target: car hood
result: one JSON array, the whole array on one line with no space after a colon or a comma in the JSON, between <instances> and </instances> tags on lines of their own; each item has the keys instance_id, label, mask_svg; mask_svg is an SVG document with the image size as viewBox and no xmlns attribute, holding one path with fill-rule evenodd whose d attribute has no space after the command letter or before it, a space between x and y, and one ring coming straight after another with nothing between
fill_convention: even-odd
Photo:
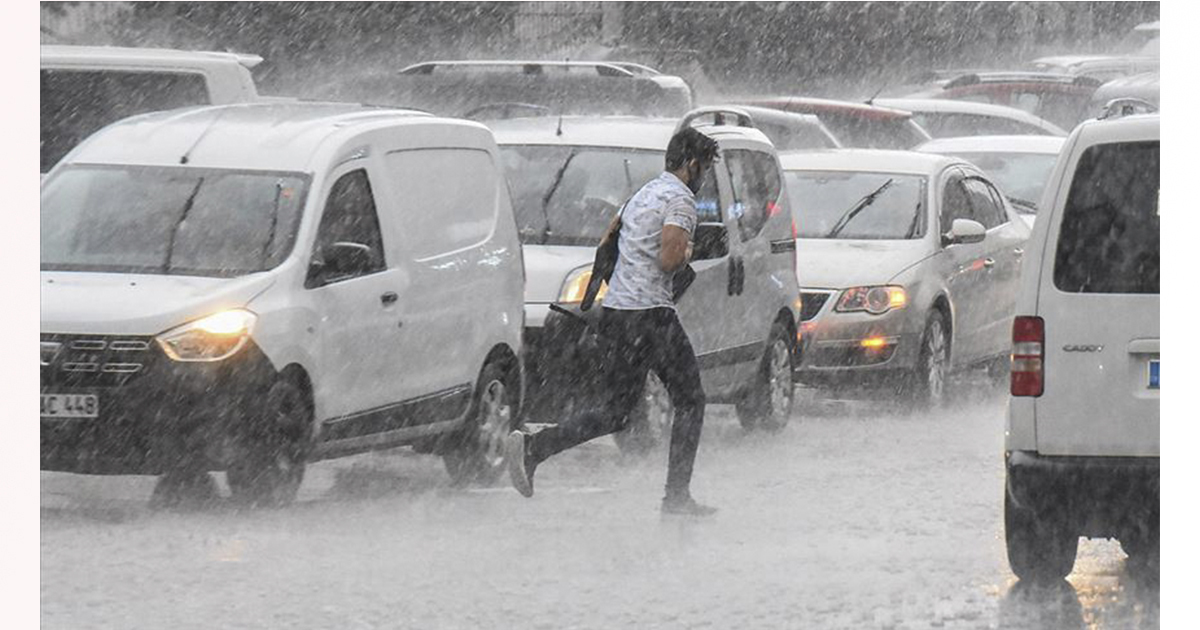
<instances>
[{"instance_id":1,"label":"car hood","mask_svg":"<svg viewBox=\"0 0 1200 630\"><path fill-rule=\"evenodd\" d=\"M551 303L558 299L564 282L571 271L594 262L595 249L591 247L540 245L524 245L523 252L526 276L525 303Z\"/></svg>"},{"instance_id":2,"label":"car hood","mask_svg":"<svg viewBox=\"0 0 1200 630\"><path fill-rule=\"evenodd\" d=\"M261 273L235 278L219 278L140 274L123 274L43 271L40 277L41 332L105 334L154 335L190 321L227 308L243 307L273 283L273 276Z\"/></svg>"},{"instance_id":3,"label":"car hood","mask_svg":"<svg viewBox=\"0 0 1200 630\"><path fill-rule=\"evenodd\" d=\"M802 238L797 240L797 260L801 275L802 286L809 288L843 289L848 287L887 283L899 273L933 254L932 249L925 240L883 241L830 239L808 239Z\"/></svg>"}]
</instances>

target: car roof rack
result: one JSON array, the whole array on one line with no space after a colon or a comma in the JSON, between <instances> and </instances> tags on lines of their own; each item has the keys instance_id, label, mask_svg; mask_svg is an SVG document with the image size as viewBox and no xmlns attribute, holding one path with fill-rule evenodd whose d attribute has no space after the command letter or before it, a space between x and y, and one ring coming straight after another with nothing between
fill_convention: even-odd
<instances>
[{"instance_id":1,"label":"car roof rack","mask_svg":"<svg viewBox=\"0 0 1200 630\"><path fill-rule=\"evenodd\" d=\"M1082 75L1036 72L980 72L961 75L949 81L943 85L943 89L950 89L983 83L998 82L1036 82L1070 84L1091 87L1097 87L1103 82L1095 78Z\"/></svg>"},{"instance_id":2,"label":"car roof rack","mask_svg":"<svg viewBox=\"0 0 1200 630\"><path fill-rule=\"evenodd\" d=\"M544 75L548 69L556 69L567 71L573 68L590 69L600 76L619 77L634 77L636 72L613 63L602 62L536 61L483 60L461 60L457 61L430 61L410 65L400 70L400 74L434 74L437 69L481 69L517 72L529 75Z\"/></svg>"},{"instance_id":3,"label":"car roof rack","mask_svg":"<svg viewBox=\"0 0 1200 630\"><path fill-rule=\"evenodd\" d=\"M690 111L682 117L678 125L677 130L690 126L699 119L708 116L712 116L712 122L707 124L715 126L725 126L730 125L727 121L730 116L734 119L734 124L739 127L756 128L751 114L745 110L737 107L727 106L711 106L694 109Z\"/></svg>"},{"instance_id":4,"label":"car roof rack","mask_svg":"<svg viewBox=\"0 0 1200 630\"><path fill-rule=\"evenodd\" d=\"M1109 120L1137 114L1146 114L1155 113L1159 111L1157 107L1152 103L1144 99L1129 97L1123 97L1110 100L1103 105L1103 112L1098 116L1098 120Z\"/></svg>"}]
</instances>

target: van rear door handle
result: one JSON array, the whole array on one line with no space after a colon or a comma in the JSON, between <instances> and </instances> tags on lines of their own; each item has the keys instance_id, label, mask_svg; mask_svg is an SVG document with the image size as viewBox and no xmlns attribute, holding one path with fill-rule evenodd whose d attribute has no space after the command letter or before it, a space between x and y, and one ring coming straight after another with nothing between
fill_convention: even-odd
<instances>
[{"instance_id":1,"label":"van rear door handle","mask_svg":"<svg viewBox=\"0 0 1200 630\"><path fill-rule=\"evenodd\" d=\"M1015 247L1017 248L1014 248L1013 253L1017 256L1022 256L1024 252L1023 248L1019 247Z\"/></svg>"},{"instance_id":2,"label":"van rear door handle","mask_svg":"<svg viewBox=\"0 0 1200 630\"><path fill-rule=\"evenodd\" d=\"M988 267L989 268L995 265L995 260L992 258L984 258L983 263L984 267Z\"/></svg>"},{"instance_id":3,"label":"van rear door handle","mask_svg":"<svg viewBox=\"0 0 1200 630\"><path fill-rule=\"evenodd\" d=\"M381 302L384 306L390 306L398 301L398 293L388 291L380 296Z\"/></svg>"}]
</instances>

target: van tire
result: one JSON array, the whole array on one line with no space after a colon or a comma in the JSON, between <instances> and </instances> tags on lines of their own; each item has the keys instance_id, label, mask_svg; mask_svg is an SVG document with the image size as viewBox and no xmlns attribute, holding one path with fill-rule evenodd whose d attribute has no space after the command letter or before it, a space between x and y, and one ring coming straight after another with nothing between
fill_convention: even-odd
<instances>
[{"instance_id":1,"label":"van tire","mask_svg":"<svg viewBox=\"0 0 1200 630\"><path fill-rule=\"evenodd\" d=\"M911 376L911 389L913 403L919 408L934 409L944 405L947 398L947 383L950 366L950 348L945 317L939 310L933 310L927 320L921 341L916 368Z\"/></svg>"},{"instance_id":2,"label":"van tire","mask_svg":"<svg viewBox=\"0 0 1200 630\"><path fill-rule=\"evenodd\" d=\"M745 396L736 405L736 411L740 422L746 430L762 429L772 432L780 430L786 426L792 413L795 396L795 384L793 378L793 355L789 332L783 323L777 322L772 328L766 347L754 380Z\"/></svg>"},{"instance_id":3,"label":"van tire","mask_svg":"<svg viewBox=\"0 0 1200 630\"><path fill-rule=\"evenodd\" d=\"M486 365L481 372L476 393L466 420L466 425L451 438L449 446L442 452L443 462L455 486L474 484L489 485L496 481L505 468L505 440L510 433L517 428L516 400L517 390L514 385L513 376L502 363L493 362Z\"/></svg>"},{"instance_id":4,"label":"van tire","mask_svg":"<svg viewBox=\"0 0 1200 630\"><path fill-rule=\"evenodd\" d=\"M673 424L673 409L667 389L653 371L648 371L644 387L637 404L630 413L625 428L613 434L614 441L623 454L638 457L643 457L658 450L670 441L671 428Z\"/></svg>"},{"instance_id":5,"label":"van tire","mask_svg":"<svg viewBox=\"0 0 1200 630\"><path fill-rule=\"evenodd\" d=\"M244 437L246 453L241 459L228 467L226 477L233 501L251 507L283 507L294 501L304 476L311 443L313 408L307 391L293 379L281 378L271 385L265 395L260 417L248 427Z\"/></svg>"},{"instance_id":6,"label":"van tire","mask_svg":"<svg viewBox=\"0 0 1200 630\"><path fill-rule=\"evenodd\" d=\"M1004 508L1007 555L1010 567L1021 580L1028 580L1039 583L1048 583L1065 578L1072 570L1077 554L1078 536L1071 527L1066 513L1061 510L1036 510L1016 506L1006 490Z\"/></svg>"}]
</instances>

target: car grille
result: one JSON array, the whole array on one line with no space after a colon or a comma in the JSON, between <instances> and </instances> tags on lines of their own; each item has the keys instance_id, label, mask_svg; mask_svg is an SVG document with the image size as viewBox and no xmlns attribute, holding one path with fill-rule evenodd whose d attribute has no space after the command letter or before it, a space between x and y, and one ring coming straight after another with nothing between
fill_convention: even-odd
<instances>
[{"instance_id":1,"label":"car grille","mask_svg":"<svg viewBox=\"0 0 1200 630\"><path fill-rule=\"evenodd\" d=\"M153 338L120 336L43 334L41 338L40 353L41 383L43 387L50 385L69 387L110 387L122 385L135 378L145 370L153 354Z\"/></svg>"},{"instance_id":2,"label":"car grille","mask_svg":"<svg viewBox=\"0 0 1200 630\"><path fill-rule=\"evenodd\" d=\"M806 291L801 291L801 304L800 321L807 321L813 319L820 311L832 293L828 292Z\"/></svg>"}]
</instances>

